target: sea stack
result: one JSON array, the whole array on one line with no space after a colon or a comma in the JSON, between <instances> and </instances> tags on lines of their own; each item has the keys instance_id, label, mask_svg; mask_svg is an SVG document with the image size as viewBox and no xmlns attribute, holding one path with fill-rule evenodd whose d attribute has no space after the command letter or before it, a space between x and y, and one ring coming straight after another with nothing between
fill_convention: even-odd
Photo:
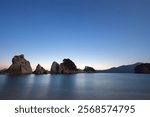
<instances>
[{"instance_id":1,"label":"sea stack","mask_svg":"<svg viewBox=\"0 0 150 117\"><path fill-rule=\"evenodd\" d=\"M150 63L143 63L145 64L141 64L135 67L135 73L141 73L150 74Z\"/></svg>"},{"instance_id":2,"label":"sea stack","mask_svg":"<svg viewBox=\"0 0 150 117\"><path fill-rule=\"evenodd\" d=\"M35 71L32 73L37 74L48 74L48 71L43 68L40 64L38 64Z\"/></svg>"},{"instance_id":3,"label":"sea stack","mask_svg":"<svg viewBox=\"0 0 150 117\"><path fill-rule=\"evenodd\" d=\"M51 68L50 73L55 74L61 73L60 72L60 68L58 63L54 61L51 66Z\"/></svg>"},{"instance_id":4,"label":"sea stack","mask_svg":"<svg viewBox=\"0 0 150 117\"><path fill-rule=\"evenodd\" d=\"M84 71L88 73L92 73L96 71L94 68L87 66L85 66Z\"/></svg>"},{"instance_id":5,"label":"sea stack","mask_svg":"<svg viewBox=\"0 0 150 117\"><path fill-rule=\"evenodd\" d=\"M12 60L12 65L7 69L7 73L12 74L28 74L32 73L32 69L30 65L30 62L25 59L23 54L15 56L14 56Z\"/></svg>"},{"instance_id":6,"label":"sea stack","mask_svg":"<svg viewBox=\"0 0 150 117\"><path fill-rule=\"evenodd\" d=\"M60 65L60 73L64 74L77 73L78 71L78 70L75 64L72 60L68 59L64 59L62 63Z\"/></svg>"}]
</instances>

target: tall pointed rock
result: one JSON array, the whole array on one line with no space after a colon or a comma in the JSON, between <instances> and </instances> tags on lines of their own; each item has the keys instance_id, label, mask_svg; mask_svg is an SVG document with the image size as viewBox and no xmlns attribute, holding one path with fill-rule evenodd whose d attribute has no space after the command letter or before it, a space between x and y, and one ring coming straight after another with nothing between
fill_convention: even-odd
<instances>
[{"instance_id":1,"label":"tall pointed rock","mask_svg":"<svg viewBox=\"0 0 150 117\"><path fill-rule=\"evenodd\" d=\"M57 74L61 72L59 72L60 70L60 68L58 63L54 61L51 66L51 70L49 71L53 74Z\"/></svg>"}]
</instances>

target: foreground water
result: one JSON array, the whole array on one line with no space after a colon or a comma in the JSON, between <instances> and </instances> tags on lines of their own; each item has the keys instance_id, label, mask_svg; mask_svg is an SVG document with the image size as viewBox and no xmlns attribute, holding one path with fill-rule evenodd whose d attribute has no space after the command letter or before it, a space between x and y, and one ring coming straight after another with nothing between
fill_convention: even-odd
<instances>
[{"instance_id":1,"label":"foreground water","mask_svg":"<svg viewBox=\"0 0 150 117\"><path fill-rule=\"evenodd\" d=\"M17 99L21 100L26 99L38 99L42 100L47 99L79 99L133 99L150 99L150 75L148 74L128 74L124 73L120 74L114 73L97 73L87 74L81 73L83 74L58 75L24 75L16 76L0 75L0 99Z\"/></svg>"}]
</instances>

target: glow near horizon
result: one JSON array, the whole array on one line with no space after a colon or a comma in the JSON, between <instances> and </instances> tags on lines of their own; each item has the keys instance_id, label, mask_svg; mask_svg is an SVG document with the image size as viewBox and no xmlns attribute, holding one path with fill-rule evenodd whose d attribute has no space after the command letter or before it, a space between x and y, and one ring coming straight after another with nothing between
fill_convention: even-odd
<instances>
[{"instance_id":1,"label":"glow near horizon","mask_svg":"<svg viewBox=\"0 0 150 117\"><path fill-rule=\"evenodd\" d=\"M148 54L150 49L149 42L150 44L150 6L150 1L144 0L143 1L139 0L134 1L128 0L121 0L123 1L115 0L114 1L108 0L109 1L103 0L99 1L95 0L78 0L74 1L66 0L47 1L33 0L19 1L15 0L13 1L10 0L6 1L0 1L0 12L1 16L0 21L0 66L1 68L7 67L11 64L11 60L14 55L24 54L26 59L29 60L34 70L37 64L40 64L44 67L49 70L52 63L54 61L61 63L64 58L69 58L75 62L78 68L84 68L84 66L91 66L97 69L104 69L125 64L131 64L137 62L150 62L150 55Z\"/></svg>"},{"instance_id":2,"label":"glow near horizon","mask_svg":"<svg viewBox=\"0 0 150 117\"><path fill-rule=\"evenodd\" d=\"M113 65L109 64L112 62L108 61L108 63L106 60L106 63L101 63L100 60L98 65L97 66L97 62L92 62L92 64L87 62L83 60L82 61L83 63L80 62L80 59L79 61L71 58L71 61L72 59L75 64L76 64L77 68L84 69L85 66L89 66L93 67L98 70L109 69L107 68L116 67L122 65L132 64L136 62L134 62L121 64L122 63L118 64L111 64ZM25 56L25 60L26 58L29 62L30 61L31 66L33 71L34 71L37 65L38 64L39 64L43 67L48 70L50 70L52 62L55 61L59 63L59 64L62 63L63 58L61 59L54 59L56 60L49 59L45 59L41 60L41 59L36 61L32 59L29 59L30 57ZM2 65L0 69L7 68L13 63L11 61L13 56L8 60L6 60L2 63L0 64ZM21 54L16 54L19 55ZM68 58L67 56L66 58Z\"/></svg>"},{"instance_id":3,"label":"glow near horizon","mask_svg":"<svg viewBox=\"0 0 150 117\"><path fill-rule=\"evenodd\" d=\"M30 57L25 56L25 59L29 60L32 68L34 71L37 65L38 64L39 64L45 68L45 69L50 70L51 65L53 61L55 61L59 63L59 64L63 62L61 61L64 59L59 60L61 59L51 60L53 59L46 60L46 59L34 61L33 59L29 59L31 60L27 59ZM98 65L97 66L95 62L94 61L91 65L91 63L87 64L88 63L83 60L81 60L85 62L81 63L80 61L74 59L70 59L76 64L77 68L84 69L85 66L90 66L95 68L96 69L105 69L110 67L107 66L103 67L105 66L97 67ZM12 64L11 60L13 59L11 57L10 60L4 60L6 61L2 60L5 61L1 64L1 66L2 64L1 69L3 68L7 68ZM47 61L48 60L49 61L47 63ZM66 58L68 58L67 56Z\"/></svg>"}]
</instances>

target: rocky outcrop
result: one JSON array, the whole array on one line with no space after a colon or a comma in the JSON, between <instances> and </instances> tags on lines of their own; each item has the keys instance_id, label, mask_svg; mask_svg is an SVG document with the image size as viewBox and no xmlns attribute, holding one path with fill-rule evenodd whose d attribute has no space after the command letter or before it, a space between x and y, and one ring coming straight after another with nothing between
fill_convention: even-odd
<instances>
[{"instance_id":1,"label":"rocky outcrop","mask_svg":"<svg viewBox=\"0 0 150 117\"><path fill-rule=\"evenodd\" d=\"M22 55L14 56L12 60L12 65L8 68L7 73L12 74L28 74L32 73L32 69L30 65L30 62L25 59L23 53Z\"/></svg>"},{"instance_id":2,"label":"rocky outcrop","mask_svg":"<svg viewBox=\"0 0 150 117\"><path fill-rule=\"evenodd\" d=\"M60 73L63 74L77 73L78 71L78 70L75 64L72 60L68 59L64 59L62 63L60 65L56 62L53 62L51 66L51 73L54 74Z\"/></svg>"},{"instance_id":3,"label":"rocky outcrop","mask_svg":"<svg viewBox=\"0 0 150 117\"><path fill-rule=\"evenodd\" d=\"M38 64L35 71L32 73L37 74L48 74L49 72L43 68L40 64Z\"/></svg>"},{"instance_id":4,"label":"rocky outcrop","mask_svg":"<svg viewBox=\"0 0 150 117\"><path fill-rule=\"evenodd\" d=\"M75 64L72 60L68 59L64 59L63 61L64 62L60 64L60 73L65 74L73 73L77 73L78 71L78 70Z\"/></svg>"},{"instance_id":5,"label":"rocky outcrop","mask_svg":"<svg viewBox=\"0 0 150 117\"><path fill-rule=\"evenodd\" d=\"M58 63L54 61L51 66L51 68L50 73L55 74L61 73L60 72L60 68Z\"/></svg>"},{"instance_id":6,"label":"rocky outcrop","mask_svg":"<svg viewBox=\"0 0 150 117\"><path fill-rule=\"evenodd\" d=\"M145 64L141 64L135 67L135 73L150 73L150 63L143 63Z\"/></svg>"},{"instance_id":7,"label":"rocky outcrop","mask_svg":"<svg viewBox=\"0 0 150 117\"><path fill-rule=\"evenodd\" d=\"M92 73L97 71L93 68L88 66L85 66L84 71L88 73Z\"/></svg>"}]
</instances>

